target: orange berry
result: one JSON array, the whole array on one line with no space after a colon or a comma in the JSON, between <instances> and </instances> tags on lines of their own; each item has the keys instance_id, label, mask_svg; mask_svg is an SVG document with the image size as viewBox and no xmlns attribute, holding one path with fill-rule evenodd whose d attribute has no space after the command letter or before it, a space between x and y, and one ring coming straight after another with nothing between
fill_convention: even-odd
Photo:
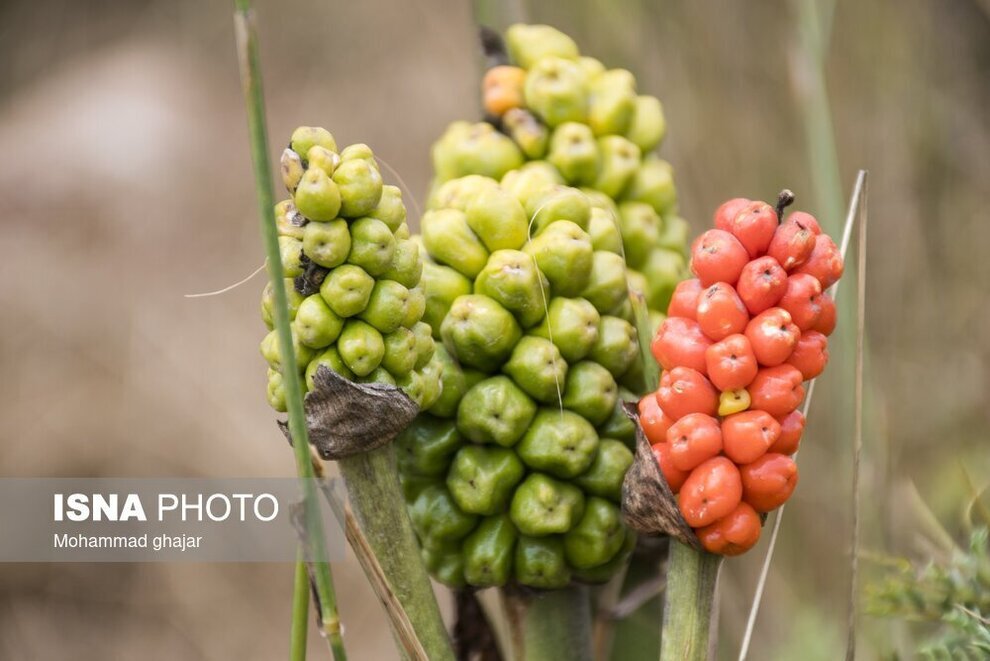
<instances>
[{"instance_id":1,"label":"orange berry","mask_svg":"<svg viewBox=\"0 0 990 661\"><path fill-rule=\"evenodd\" d=\"M827 294L823 293L819 299L821 311L820 315L813 329L827 336L831 335L835 328L837 320L837 316L836 307L833 299Z\"/></svg>"},{"instance_id":2,"label":"orange berry","mask_svg":"<svg viewBox=\"0 0 990 661\"><path fill-rule=\"evenodd\" d=\"M747 503L741 502L732 512L715 522L697 530L696 533L702 545L708 552L728 556L740 555L754 546L760 538L762 524L759 514Z\"/></svg>"},{"instance_id":3,"label":"orange berry","mask_svg":"<svg viewBox=\"0 0 990 661\"><path fill-rule=\"evenodd\" d=\"M789 312L795 325L802 331L812 329L817 324L822 312L821 298L822 294L821 284L813 275L797 273L788 278L787 287L777 306Z\"/></svg>"},{"instance_id":4,"label":"orange berry","mask_svg":"<svg viewBox=\"0 0 990 661\"><path fill-rule=\"evenodd\" d=\"M662 443L666 441L667 430L674 423L661 409L654 393L649 393L642 397L638 404L639 422L648 441L652 444Z\"/></svg>"},{"instance_id":5,"label":"orange berry","mask_svg":"<svg viewBox=\"0 0 990 661\"><path fill-rule=\"evenodd\" d=\"M745 335L749 340L757 360L763 366L771 367L784 363L793 351L800 336L800 330L792 321L790 314L784 309L775 307L762 312L751 320L745 330Z\"/></svg>"},{"instance_id":6,"label":"orange berry","mask_svg":"<svg viewBox=\"0 0 990 661\"><path fill-rule=\"evenodd\" d=\"M719 456L705 461L694 469L684 482L680 490L679 501L679 508L686 522L694 529L706 526L731 513L739 504L742 498L742 483L739 470L729 459Z\"/></svg>"},{"instance_id":7,"label":"orange berry","mask_svg":"<svg viewBox=\"0 0 990 661\"><path fill-rule=\"evenodd\" d=\"M771 307L775 306L787 290L787 274L777 261L772 257L764 256L750 262L743 268L736 286L737 292L751 314L758 314Z\"/></svg>"},{"instance_id":8,"label":"orange berry","mask_svg":"<svg viewBox=\"0 0 990 661\"><path fill-rule=\"evenodd\" d=\"M733 284L737 281L743 268L750 259L745 247L731 233L718 229L711 229L699 236L692 244L690 268L705 288L717 282L725 282Z\"/></svg>"},{"instance_id":9,"label":"orange berry","mask_svg":"<svg viewBox=\"0 0 990 661\"><path fill-rule=\"evenodd\" d=\"M719 341L730 335L743 332L749 320L749 315L745 306L733 287L729 284L724 282L717 282L704 290L698 298L697 309L697 321L703 333L714 341Z\"/></svg>"},{"instance_id":10,"label":"orange berry","mask_svg":"<svg viewBox=\"0 0 990 661\"><path fill-rule=\"evenodd\" d=\"M483 81L483 101L485 110L490 114L499 117L512 108L516 108L525 106L523 90L526 76L526 71L518 67L502 65L487 69Z\"/></svg>"},{"instance_id":11,"label":"orange berry","mask_svg":"<svg viewBox=\"0 0 990 661\"><path fill-rule=\"evenodd\" d=\"M696 320L696 314L699 297L703 289L700 282L696 277L679 282L676 286L669 305L667 313L667 317L681 317L693 320Z\"/></svg>"},{"instance_id":12,"label":"orange berry","mask_svg":"<svg viewBox=\"0 0 990 661\"><path fill-rule=\"evenodd\" d=\"M801 373L804 380L812 380L822 373L828 361L829 356L828 349L828 340L822 333L815 331L807 331L801 335L791 355L786 362L797 368Z\"/></svg>"},{"instance_id":13,"label":"orange berry","mask_svg":"<svg viewBox=\"0 0 990 661\"><path fill-rule=\"evenodd\" d=\"M740 197L731 199L725 202L715 211L713 219L715 227L728 232L731 231L732 222L740 211L745 207L752 203L752 200Z\"/></svg>"},{"instance_id":14,"label":"orange berry","mask_svg":"<svg viewBox=\"0 0 990 661\"><path fill-rule=\"evenodd\" d=\"M696 321L679 317L668 317L661 324L651 344L651 350L658 363L667 371L676 367L689 367L698 371L702 372L706 369L705 352L712 342L703 332Z\"/></svg>"},{"instance_id":15,"label":"orange berry","mask_svg":"<svg viewBox=\"0 0 990 661\"><path fill-rule=\"evenodd\" d=\"M754 508L758 512L769 512L778 507L788 500L798 482L798 470L793 458L781 454L767 453L752 463L739 467L743 491L743 500Z\"/></svg>"},{"instance_id":16,"label":"orange berry","mask_svg":"<svg viewBox=\"0 0 990 661\"><path fill-rule=\"evenodd\" d=\"M763 410L750 410L725 417L722 421L722 433L724 454L737 464L749 464L767 452L781 434L781 427L779 422Z\"/></svg>"},{"instance_id":17,"label":"orange berry","mask_svg":"<svg viewBox=\"0 0 990 661\"><path fill-rule=\"evenodd\" d=\"M767 250L767 254L777 260L785 270L789 271L806 262L814 248L816 234L803 219L808 214L798 214L792 213L776 230Z\"/></svg>"},{"instance_id":18,"label":"orange berry","mask_svg":"<svg viewBox=\"0 0 990 661\"><path fill-rule=\"evenodd\" d=\"M802 412L798 410L795 410L790 413L778 419L781 429L780 435L776 442L769 448L768 452L791 455L798 451L800 442L805 426L805 418Z\"/></svg>"},{"instance_id":19,"label":"orange berry","mask_svg":"<svg viewBox=\"0 0 990 661\"><path fill-rule=\"evenodd\" d=\"M824 233L816 236L815 246L810 256L806 262L794 271L798 273L807 273L817 278L820 282L823 290L827 289L841 278L844 270L843 258L838 248L832 239Z\"/></svg>"},{"instance_id":20,"label":"orange berry","mask_svg":"<svg viewBox=\"0 0 990 661\"><path fill-rule=\"evenodd\" d=\"M797 408L804 396L804 389L802 385L803 378L799 370L790 364L784 364L774 367L768 367L759 370L755 378L747 388L751 398L751 409L763 410L777 418L784 416Z\"/></svg>"},{"instance_id":21,"label":"orange berry","mask_svg":"<svg viewBox=\"0 0 990 661\"><path fill-rule=\"evenodd\" d=\"M704 461L718 455L722 449L722 432L718 421L711 416L699 413L691 413L676 421L667 431L667 442L670 447L670 456L673 463L676 468L683 471L690 471Z\"/></svg>"},{"instance_id":22,"label":"orange berry","mask_svg":"<svg viewBox=\"0 0 990 661\"><path fill-rule=\"evenodd\" d=\"M691 413L702 413L712 416L717 414L719 394L703 374L693 369L684 367L677 367L663 373L656 396L657 400L664 412L676 421Z\"/></svg>"},{"instance_id":23,"label":"orange berry","mask_svg":"<svg viewBox=\"0 0 990 661\"><path fill-rule=\"evenodd\" d=\"M731 232L745 248L751 258L755 258L766 253L767 249L778 226L778 221L775 209L767 203L760 201L754 201L742 208L731 222Z\"/></svg>"},{"instance_id":24,"label":"orange berry","mask_svg":"<svg viewBox=\"0 0 990 661\"><path fill-rule=\"evenodd\" d=\"M707 348L705 356L708 377L716 388L723 391L728 391L742 389L749 385L758 372L759 367L748 338L741 334L735 334L727 337L722 340L711 345Z\"/></svg>"},{"instance_id":25,"label":"orange berry","mask_svg":"<svg viewBox=\"0 0 990 661\"><path fill-rule=\"evenodd\" d=\"M668 486L674 494L679 493L684 482L690 474L689 471L682 471L676 468L670 458L671 446L665 442L652 445L652 450L661 472Z\"/></svg>"}]
</instances>

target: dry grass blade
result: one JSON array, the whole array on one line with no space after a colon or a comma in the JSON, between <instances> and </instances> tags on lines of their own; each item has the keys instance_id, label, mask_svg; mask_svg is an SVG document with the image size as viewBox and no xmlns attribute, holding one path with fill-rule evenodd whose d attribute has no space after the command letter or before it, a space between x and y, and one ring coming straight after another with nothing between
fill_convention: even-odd
<instances>
[{"instance_id":1,"label":"dry grass blade","mask_svg":"<svg viewBox=\"0 0 990 661\"><path fill-rule=\"evenodd\" d=\"M744 661L747 657L757 617L762 600L779 533L782 519L786 505L779 508L775 517L768 546L749 613L738 657L739 661ZM864 234L865 208L867 181L867 172L860 169L850 202L843 231L840 249L844 259L851 239L853 225L859 220L861 224L860 228L861 240ZM861 445L861 420L857 418L857 434L854 451L854 470L857 477L854 478L854 500L858 500L859 449ZM857 378L861 378L862 347L863 329L859 328L857 347ZM814 394L815 379L809 385L802 413L807 417ZM862 391L857 389L857 414L862 415ZM837 296L839 283L835 283L830 291L833 298ZM862 267L859 271L860 288L865 287ZM865 250L860 246L860 262L865 261ZM862 325L862 314L857 324ZM862 387L861 381L857 381L858 387ZM858 545L858 537L853 542ZM855 551L853 557L855 563Z\"/></svg>"}]
</instances>

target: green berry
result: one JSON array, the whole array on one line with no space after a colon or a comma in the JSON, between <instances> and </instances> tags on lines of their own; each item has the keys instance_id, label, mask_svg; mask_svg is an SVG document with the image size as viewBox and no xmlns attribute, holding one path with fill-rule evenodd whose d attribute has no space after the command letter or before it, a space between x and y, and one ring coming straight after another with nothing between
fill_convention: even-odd
<instances>
[{"instance_id":1,"label":"green berry","mask_svg":"<svg viewBox=\"0 0 990 661\"><path fill-rule=\"evenodd\" d=\"M366 376L379 366L384 354L384 342L381 334L373 327L363 321L351 319L347 321L338 339L337 346L341 357L347 366L359 377Z\"/></svg>"},{"instance_id":2,"label":"green berry","mask_svg":"<svg viewBox=\"0 0 990 661\"><path fill-rule=\"evenodd\" d=\"M280 253L280 258L283 269L283 275L288 278L294 278L302 274L304 270L302 259L303 253L303 243L298 239L287 236L279 236L278 241Z\"/></svg>"},{"instance_id":3,"label":"green berry","mask_svg":"<svg viewBox=\"0 0 990 661\"><path fill-rule=\"evenodd\" d=\"M514 445L523 435L533 419L536 409L535 403L511 380L504 376L495 376L480 382L469 389L460 402L457 413L457 426L462 435L475 443L492 443L506 447Z\"/></svg>"},{"instance_id":4,"label":"green berry","mask_svg":"<svg viewBox=\"0 0 990 661\"><path fill-rule=\"evenodd\" d=\"M303 239L305 226L308 221L300 214L291 200L284 200L275 205L275 216L278 235L299 239Z\"/></svg>"},{"instance_id":5,"label":"green berry","mask_svg":"<svg viewBox=\"0 0 990 661\"><path fill-rule=\"evenodd\" d=\"M549 282L554 296L573 296L581 293L589 283L593 265L593 250L590 236L576 224L567 220L558 220L549 224L543 232L524 247L524 251L535 260L540 272Z\"/></svg>"},{"instance_id":6,"label":"green berry","mask_svg":"<svg viewBox=\"0 0 990 661\"><path fill-rule=\"evenodd\" d=\"M644 154L652 151L661 143L666 133L666 122L661 102L656 97L640 95L636 98L631 120L624 134L630 140L639 147Z\"/></svg>"},{"instance_id":7,"label":"green berry","mask_svg":"<svg viewBox=\"0 0 990 661\"><path fill-rule=\"evenodd\" d=\"M424 261L421 279L421 284L424 289L426 298L426 304L422 319L434 330L435 336L439 339L441 325L454 302L458 297L472 293L472 282L453 268Z\"/></svg>"},{"instance_id":8,"label":"green berry","mask_svg":"<svg viewBox=\"0 0 990 661\"><path fill-rule=\"evenodd\" d=\"M391 266L381 274L382 278L395 281L408 288L413 288L419 283L422 272L422 262L420 257L419 246L411 239L396 241Z\"/></svg>"},{"instance_id":9,"label":"green berry","mask_svg":"<svg viewBox=\"0 0 990 661\"><path fill-rule=\"evenodd\" d=\"M465 213L455 209L426 211L421 220L422 240L431 257L439 262L450 266L468 278L473 278L481 271L488 259L489 253L482 242L470 227Z\"/></svg>"},{"instance_id":10,"label":"green berry","mask_svg":"<svg viewBox=\"0 0 990 661\"><path fill-rule=\"evenodd\" d=\"M267 380L266 397L269 404L273 409L279 412L286 412L287 409L284 389L283 376L279 371L269 368L267 372Z\"/></svg>"},{"instance_id":11,"label":"green berry","mask_svg":"<svg viewBox=\"0 0 990 661\"><path fill-rule=\"evenodd\" d=\"M283 183L287 191L291 194L295 191L302 178L305 169L302 163L302 159L300 155L291 149L287 148L283 152L280 159L280 172Z\"/></svg>"},{"instance_id":12,"label":"green berry","mask_svg":"<svg viewBox=\"0 0 990 661\"><path fill-rule=\"evenodd\" d=\"M320 366L325 366L346 379L354 381L357 377L344 362L335 346L330 346L310 361L305 370L305 378L307 389L311 391L315 388L314 379L317 371Z\"/></svg>"},{"instance_id":13,"label":"green berry","mask_svg":"<svg viewBox=\"0 0 990 661\"><path fill-rule=\"evenodd\" d=\"M588 111L588 124L598 137L612 134L626 134L636 111L636 88L635 79L629 71L622 69L612 69L598 75L591 84Z\"/></svg>"},{"instance_id":14,"label":"green berry","mask_svg":"<svg viewBox=\"0 0 990 661\"><path fill-rule=\"evenodd\" d=\"M290 141L290 148L299 155L306 155L313 146L319 145L331 151L337 151L337 145L331 133L325 129L320 127L314 127L300 126L292 134Z\"/></svg>"},{"instance_id":15,"label":"green berry","mask_svg":"<svg viewBox=\"0 0 990 661\"><path fill-rule=\"evenodd\" d=\"M432 158L436 175L441 182L472 174L485 176L499 179L507 172L522 165L524 161L524 156L512 139L497 131L493 126L484 122L472 124L467 122L454 122L433 147Z\"/></svg>"},{"instance_id":16,"label":"green berry","mask_svg":"<svg viewBox=\"0 0 990 661\"><path fill-rule=\"evenodd\" d=\"M589 468L574 480L576 484L589 494L610 500L617 503L621 501L621 488L626 473L633 462L633 455L630 449L620 441L608 438L602 438L593 462Z\"/></svg>"},{"instance_id":17,"label":"green berry","mask_svg":"<svg viewBox=\"0 0 990 661\"><path fill-rule=\"evenodd\" d=\"M632 324L620 318L602 315L600 323L598 337L591 350L588 357L609 371L614 377L618 377L625 373L640 355L640 351L636 329Z\"/></svg>"},{"instance_id":18,"label":"green berry","mask_svg":"<svg viewBox=\"0 0 990 661\"><path fill-rule=\"evenodd\" d=\"M582 298L569 298L557 297L550 302L549 311L543 322L531 332L536 335L549 339L558 347L565 360L572 364L586 357L597 340L600 315L591 303Z\"/></svg>"},{"instance_id":19,"label":"green berry","mask_svg":"<svg viewBox=\"0 0 990 661\"><path fill-rule=\"evenodd\" d=\"M642 271L649 283L650 296L647 302L650 308L658 310L666 310L668 306L674 290L678 282L684 278L687 270L685 259L681 253L661 248L657 248L651 252L646 262L643 266Z\"/></svg>"},{"instance_id":20,"label":"green berry","mask_svg":"<svg viewBox=\"0 0 990 661\"><path fill-rule=\"evenodd\" d=\"M542 158L546 153L549 140L549 132L546 126L541 122L530 112L522 108L511 108L502 116L502 124L504 129L519 147L527 158L533 160Z\"/></svg>"},{"instance_id":21,"label":"green berry","mask_svg":"<svg viewBox=\"0 0 990 661\"><path fill-rule=\"evenodd\" d=\"M292 325L299 338L301 343L314 349L320 349L328 346L336 340L343 328L344 320L332 311L319 294L313 294L302 301Z\"/></svg>"},{"instance_id":22,"label":"green berry","mask_svg":"<svg viewBox=\"0 0 990 661\"><path fill-rule=\"evenodd\" d=\"M625 262L621 256L611 252L601 251L596 251L593 255L591 274L587 287L581 292L581 296L591 302L600 313L606 313L613 309L628 297Z\"/></svg>"},{"instance_id":23,"label":"green berry","mask_svg":"<svg viewBox=\"0 0 990 661\"><path fill-rule=\"evenodd\" d=\"M340 154L341 161L347 161L360 160L365 161L376 170L378 170L378 164L375 158L372 150L367 144L361 143L356 143L346 147Z\"/></svg>"},{"instance_id":24,"label":"green berry","mask_svg":"<svg viewBox=\"0 0 990 661\"><path fill-rule=\"evenodd\" d=\"M492 299L478 295L466 295L455 300L440 328L443 341L448 350L461 364L490 372L497 368L508 356L521 335L521 329L512 314Z\"/></svg>"},{"instance_id":25,"label":"green berry","mask_svg":"<svg viewBox=\"0 0 990 661\"><path fill-rule=\"evenodd\" d=\"M415 334L407 328L399 328L394 331L383 336L384 350L381 366L387 370L395 377L403 376L415 367L417 359Z\"/></svg>"},{"instance_id":26,"label":"green berry","mask_svg":"<svg viewBox=\"0 0 990 661\"><path fill-rule=\"evenodd\" d=\"M480 191L468 201L465 212L466 224L482 242L488 251L494 251L502 249L519 249L528 239L528 219L522 206L514 197L497 187Z\"/></svg>"},{"instance_id":27,"label":"green berry","mask_svg":"<svg viewBox=\"0 0 990 661\"><path fill-rule=\"evenodd\" d=\"M598 139L598 143L602 156L601 167L593 186L613 198L619 197L639 170L641 155L640 148L622 136L616 135L609 135Z\"/></svg>"},{"instance_id":28,"label":"green berry","mask_svg":"<svg viewBox=\"0 0 990 661\"><path fill-rule=\"evenodd\" d=\"M575 185L593 183L597 177L601 162L601 156L597 142L591 128L585 124L574 122L566 122L556 128L552 136L547 160L554 165L569 184Z\"/></svg>"},{"instance_id":29,"label":"green berry","mask_svg":"<svg viewBox=\"0 0 990 661\"><path fill-rule=\"evenodd\" d=\"M426 391L426 385L420 372L414 370L396 379L396 384L418 407L422 408L422 404Z\"/></svg>"},{"instance_id":30,"label":"green berry","mask_svg":"<svg viewBox=\"0 0 990 661\"><path fill-rule=\"evenodd\" d=\"M571 37L548 25L514 24L507 29L505 36L506 44L512 61L523 68L531 68L543 59L550 57L564 58L574 60L578 58L579 54L578 47Z\"/></svg>"},{"instance_id":31,"label":"green berry","mask_svg":"<svg viewBox=\"0 0 990 661\"><path fill-rule=\"evenodd\" d=\"M415 366L416 369L420 369L426 365L432 358L435 352L436 345L432 334L432 330L428 324L422 322L418 322L411 328L416 338L416 348L417 360Z\"/></svg>"},{"instance_id":32,"label":"green berry","mask_svg":"<svg viewBox=\"0 0 990 661\"><path fill-rule=\"evenodd\" d=\"M352 244L350 231L346 222L342 220L335 220L327 222L320 222L314 221L307 223L303 231L303 251L309 259L320 266L327 268L333 268L345 262L351 249Z\"/></svg>"},{"instance_id":33,"label":"green berry","mask_svg":"<svg viewBox=\"0 0 990 661\"><path fill-rule=\"evenodd\" d=\"M423 366L419 371L422 383L422 396L419 404L421 409L426 410L430 409L441 396L443 365L435 355L425 366Z\"/></svg>"},{"instance_id":34,"label":"green berry","mask_svg":"<svg viewBox=\"0 0 990 661\"><path fill-rule=\"evenodd\" d=\"M609 371L598 363L591 361L581 361L569 367L563 399L564 407L578 414L594 425L602 424L608 419L615 406L618 395L618 386Z\"/></svg>"},{"instance_id":35,"label":"green berry","mask_svg":"<svg viewBox=\"0 0 990 661\"><path fill-rule=\"evenodd\" d=\"M429 543L434 549L437 545L461 540L474 529L478 519L475 515L466 513L460 509L445 486L438 484L423 489L410 508L410 516L415 530L425 545Z\"/></svg>"},{"instance_id":36,"label":"green berry","mask_svg":"<svg viewBox=\"0 0 990 661\"><path fill-rule=\"evenodd\" d=\"M559 589L567 586L571 579L571 572L565 557L563 542L560 537L538 537L520 536L516 545L514 564L515 581L530 587L544 589Z\"/></svg>"},{"instance_id":37,"label":"green berry","mask_svg":"<svg viewBox=\"0 0 990 661\"><path fill-rule=\"evenodd\" d=\"M336 183L322 169L313 167L306 170L295 191L293 199L296 207L307 219L318 221L328 221L336 218L341 208L341 193Z\"/></svg>"},{"instance_id":38,"label":"green berry","mask_svg":"<svg viewBox=\"0 0 990 661\"><path fill-rule=\"evenodd\" d=\"M351 248L347 258L348 263L359 266L372 276L378 276L384 273L391 267L396 247L396 240L392 233L382 221L369 217L363 217L350 224L351 240Z\"/></svg>"},{"instance_id":39,"label":"green berry","mask_svg":"<svg viewBox=\"0 0 990 661\"><path fill-rule=\"evenodd\" d=\"M440 395L429 411L432 415L447 418L456 416L458 404L470 387L483 379L485 375L473 370L465 370L452 358L443 345L437 345L435 351L435 358L442 366L442 386Z\"/></svg>"},{"instance_id":40,"label":"green berry","mask_svg":"<svg viewBox=\"0 0 990 661\"><path fill-rule=\"evenodd\" d=\"M576 526L564 535L564 546L566 559L570 565L578 569L587 569L603 564L612 558L623 546L627 534L618 507L604 499L593 496L587 499L583 516Z\"/></svg>"},{"instance_id":41,"label":"green berry","mask_svg":"<svg viewBox=\"0 0 990 661\"><path fill-rule=\"evenodd\" d=\"M669 163L654 155L649 155L632 177L624 194L625 199L648 203L660 215L665 216L673 212L678 201L673 179L673 169Z\"/></svg>"},{"instance_id":42,"label":"green berry","mask_svg":"<svg viewBox=\"0 0 990 661\"><path fill-rule=\"evenodd\" d=\"M428 415L420 415L404 430L395 439L396 454L400 472L405 476L411 475L442 478L447 472L453 457L462 446L464 442L452 421L444 420Z\"/></svg>"},{"instance_id":43,"label":"green berry","mask_svg":"<svg viewBox=\"0 0 990 661\"><path fill-rule=\"evenodd\" d=\"M523 477L525 470L516 453L509 449L493 446L466 445L459 450L454 458L447 476L446 484L454 500L463 511L474 514L490 515L505 511L516 485Z\"/></svg>"},{"instance_id":44,"label":"green berry","mask_svg":"<svg viewBox=\"0 0 990 661\"><path fill-rule=\"evenodd\" d=\"M381 196L377 206L368 215L381 221L386 224L393 233L397 232L402 225L406 222L406 210L402 200L401 190L397 187L392 185L383 185Z\"/></svg>"},{"instance_id":45,"label":"green berry","mask_svg":"<svg viewBox=\"0 0 990 661\"><path fill-rule=\"evenodd\" d=\"M270 281L265 287L263 291L261 303L261 310L262 320L271 331L274 327L274 293ZM290 321L294 320L299 306L305 297L295 289L293 280L288 278L282 281L287 296L289 317Z\"/></svg>"},{"instance_id":46,"label":"green berry","mask_svg":"<svg viewBox=\"0 0 990 661\"><path fill-rule=\"evenodd\" d=\"M588 233L595 251L606 251L618 254L623 254L622 238L617 220L617 216L599 208L593 208L589 225Z\"/></svg>"},{"instance_id":47,"label":"green berry","mask_svg":"<svg viewBox=\"0 0 990 661\"><path fill-rule=\"evenodd\" d=\"M550 127L555 127L565 122L585 122L587 115L587 82L585 73L578 64L571 60L555 57L548 57L537 62L528 72L524 86L524 97L528 108L537 115Z\"/></svg>"},{"instance_id":48,"label":"green berry","mask_svg":"<svg viewBox=\"0 0 990 661\"><path fill-rule=\"evenodd\" d=\"M464 559L463 555L456 546L437 548L431 548L425 545L421 550L421 556L425 567L438 581L453 589L463 588L465 584L464 567Z\"/></svg>"},{"instance_id":49,"label":"green berry","mask_svg":"<svg viewBox=\"0 0 990 661\"><path fill-rule=\"evenodd\" d=\"M684 253L688 244L688 236L690 232L690 227L684 219L675 215L669 215L663 218L663 230L659 238L659 246L668 249Z\"/></svg>"},{"instance_id":50,"label":"green berry","mask_svg":"<svg viewBox=\"0 0 990 661\"><path fill-rule=\"evenodd\" d=\"M407 304L405 317L402 322L402 326L411 329L415 324L421 320L424 314L426 306L426 299L425 292L422 286L417 286L410 289Z\"/></svg>"},{"instance_id":51,"label":"green berry","mask_svg":"<svg viewBox=\"0 0 990 661\"><path fill-rule=\"evenodd\" d=\"M380 366L379 366L370 373L362 377L358 377L357 381L361 383L375 383L392 386L396 386L397 384L395 377L387 370Z\"/></svg>"},{"instance_id":52,"label":"green berry","mask_svg":"<svg viewBox=\"0 0 990 661\"><path fill-rule=\"evenodd\" d=\"M561 478L572 478L584 472L592 464L598 445L598 436L592 425L582 416L569 410L546 408L538 411L530 426L516 447L516 451L527 466L535 470L543 471ZM576 373L576 366L571 366L568 375L569 383L572 374ZM589 398L585 395L584 402Z\"/></svg>"},{"instance_id":53,"label":"green berry","mask_svg":"<svg viewBox=\"0 0 990 661\"><path fill-rule=\"evenodd\" d=\"M474 284L475 293L487 296L515 315L521 326L526 329L539 322L544 316L546 302L549 298L549 283L541 274L532 256L517 250L499 250L492 253L484 268L478 275Z\"/></svg>"},{"instance_id":54,"label":"green berry","mask_svg":"<svg viewBox=\"0 0 990 661\"><path fill-rule=\"evenodd\" d=\"M281 371L282 353L277 331L273 330L267 334L260 344L260 350L263 357L273 369ZM296 331L292 329L293 352L296 360L297 367L301 373L312 359L315 354L314 350L302 343Z\"/></svg>"},{"instance_id":55,"label":"green berry","mask_svg":"<svg viewBox=\"0 0 990 661\"><path fill-rule=\"evenodd\" d=\"M397 282L390 280L378 280L375 284L365 309L356 316L367 322L382 334L392 333L401 327L406 317L406 308L409 297L409 290Z\"/></svg>"},{"instance_id":56,"label":"green berry","mask_svg":"<svg viewBox=\"0 0 990 661\"><path fill-rule=\"evenodd\" d=\"M640 202L624 202L619 205L619 217L626 260L629 266L636 269L641 268L646 261L650 253L658 244L662 222L660 217L650 205Z\"/></svg>"},{"instance_id":57,"label":"green berry","mask_svg":"<svg viewBox=\"0 0 990 661\"><path fill-rule=\"evenodd\" d=\"M515 346L509 359L503 367L503 371L510 376L517 385L530 396L542 403L555 403L559 401L564 391L568 366L556 345L544 338L532 336L524 336Z\"/></svg>"},{"instance_id":58,"label":"green berry","mask_svg":"<svg viewBox=\"0 0 990 661\"><path fill-rule=\"evenodd\" d=\"M507 514L499 514L484 518L463 543L464 577L470 585L478 587L493 587L506 585L511 575L517 533Z\"/></svg>"},{"instance_id":59,"label":"green berry","mask_svg":"<svg viewBox=\"0 0 990 661\"><path fill-rule=\"evenodd\" d=\"M528 209L533 208L532 204L536 197L543 194L546 190L565 183L563 179L554 166L544 161L533 161L526 163L523 167L509 172L502 178L501 187L520 202L527 211L527 217L532 218Z\"/></svg>"},{"instance_id":60,"label":"green berry","mask_svg":"<svg viewBox=\"0 0 990 661\"><path fill-rule=\"evenodd\" d=\"M541 536L567 532L582 518L584 507L584 497L580 489L568 482L561 481L544 474L536 472L528 475L515 491L510 506L510 516L513 523L520 532L526 535Z\"/></svg>"},{"instance_id":61,"label":"green berry","mask_svg":"<svg viewBox=\"0 0 990 661\"><path fill-rule=\"evenodd\" d=\"M498 189L498 183L490 177L473 174L446 181L436 186L430 196L429 209L441 209L452 208L466 213L469 202L483 192Z\"/></svg>"},{"instance_id":62,"label":"green berry","mask_svg":"<svg viewBox=\"0 0 990 661\"><path fill-rule=\"evenodd\" d=\"M591 207L589 199L580 190L565 186L556 186L544 189L539 194L529 199L525 204L526 211L532 221L531 236L537 236L547 227L555 221L566 220L578 225L582 230L586 230L590 221Z\"/></svg>"},{"instance_id":63,"label":"green berry","mask_svg":"<svg viewBox=\"0 0 990 661\"><path fill-rule=\"evenodd\" d=\"M331 309L340 317L351 317L361 312L367 305L376 281L368 273L358 266L350 264L345 264L335 268L327 274L320 288L320 293Z\"/></svg>"},{"instance_id":64,"label":"green berry","mask_svg":"<svg viewBox=\"0 0 990 661\"><path fill-rule=\"evenodd\" d=\"M319 145L314 145L306 154L307 163L309 168L318 168L324 171L331 178L342 158L337 153Z\"/></svg>"},{"instance_id":65,"label":"green berry","mask_svg":"<svg viewBox=\"0 0 990 661\"><path fill-rule=\"evenodd\" d=\"M357 218L368 215L376 208L382 195L383 185L381 174L367 160L359 159L343 160L333 173L333 181L339 189L341 202L339 213L343 216L349 218Z\"/></svg>"}]
</instances>

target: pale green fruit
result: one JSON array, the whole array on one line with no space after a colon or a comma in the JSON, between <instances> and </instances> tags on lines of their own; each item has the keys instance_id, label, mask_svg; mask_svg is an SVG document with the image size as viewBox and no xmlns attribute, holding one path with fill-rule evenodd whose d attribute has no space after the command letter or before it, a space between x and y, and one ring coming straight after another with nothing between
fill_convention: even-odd
<instances>
[{"instance_id":1,"label":"pale green fruit","mask_svg":"<svg viewBox=\"0 0 990 661\"><path fill-rule=\"evenodd\" d=\"M571 37L548 25L532 24L523 24L519 23L509 27L505 35L506 44L512 61L524 68L530 68L540 61L548 57L555 57L576 60L579 55L578 47Z\"/></svg>"},{"instance_id":2,"label":"pale green fruit","mask_svg":"<svg viewBox=\"0 0 990 661\"><path fill-rule=\"evenodd\" d=\"M659 146L666 133L666 122L661 102L656 97L641 95L636 98L632 119L625 132L626 137L638 146L644 154L653 150Z\"/></svg>"},{"instance_id":3,"label":"pale green fruit","mask_svg":"<svg viewBox=\"0 0 990 661\"><path fill-rule=\"evenodd\" d=\"M490 254L468 224L466 214L455 209L426 211L421 220L423 242L431 257L439 262L450 266L468 278L473 278L482 270Z\"/></svg>"},{"instance_id":4,"label":"pale green fruit","mask_svg":"<svg viewBox=\"0 0 990 661\"><path fill-rule=\"evenodd\" d=\"M337 151L337 146L333 136L330 132L321 127L315 127L301 126L293 131L290 141L290 148L298 154L302 156L307 154L311 147L318 145L332 151Z\"/></svg>"},{"instance_id":5,"label":"pale green fruit","mask_svg":"<svg viewBox=\"0 0 990 661\"><path fill-rule=\"evenodd\" d=\"M316 349L320 349L328 346L336 340L343 328L344 320L333 312L326 303L320 294L313 294L302 301L292 325L301 342L307 346Z\"/></svg>"},{"instance_id":6,"label":"pale green fruit","mask_svg":"<svg viewBox=\"0 0 990 661\"><path fill-rule=\"evenodd\" d=\"M303 230L303 251L309 259L318 265L327 268L333 268L345 262L351 249L351 235L347 223L341 219L327 222L310 221Z\"/></svg>"}]
</instances>

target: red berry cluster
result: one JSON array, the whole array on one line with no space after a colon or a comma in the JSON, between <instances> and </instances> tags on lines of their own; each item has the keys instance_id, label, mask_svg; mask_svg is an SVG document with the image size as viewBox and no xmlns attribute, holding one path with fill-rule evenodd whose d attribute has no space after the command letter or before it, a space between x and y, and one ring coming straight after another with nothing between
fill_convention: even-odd
<instances>
[{"instance_id":1,"label":"red berry cluster","mask_svg":"<svg viewBox=\"0 0 990 661\"><path fill-rule=\"evenodd\" d=\"M792 198L785 191L777 208L763 202L736 197L720 206L714 216L715 227L693 242L690 267L696 278L679 283L669 306L668 315L652 341L652 352L664 370L658 390L639 402L640 422L669 487L678 496L680 511L708 552L737 556L756 544L761 528L760 514L781 506L790 496L799 478L792 456L797 450L806 420L798 408L804 396L803 382L819 376L828 361L827 338L836 325L834 300L824 292L842 276L843 262L839 249L809 213L793 212L781 223L781 211Z\"/></svg>"}]
</instances>

